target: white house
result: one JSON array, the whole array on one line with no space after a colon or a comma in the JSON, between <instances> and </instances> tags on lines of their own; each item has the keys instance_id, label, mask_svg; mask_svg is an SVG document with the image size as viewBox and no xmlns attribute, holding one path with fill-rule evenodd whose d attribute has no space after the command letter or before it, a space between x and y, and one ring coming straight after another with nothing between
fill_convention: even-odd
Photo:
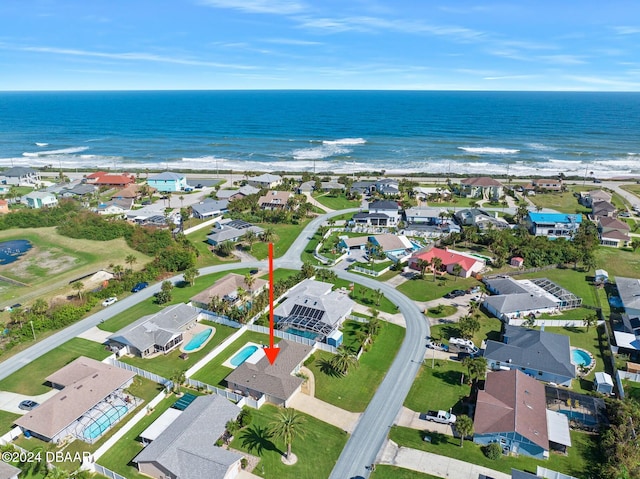
<instances>
[{"instance_id":1,"label":"white house","mask_svg":"<svg viewBox=\"0 0 640 479\"><path fill-rule=\"evenodd\" d=\"M22 197L23 201L31 208L37 209L56 206L58 202L57 198L51 193L36 191L34 191Z\"/></svg>"},{"instance_id":2,"label":"white house","mask_svg":"<svg viewBox=\"0 0 640 479\"><path fill-rule=\"evenodd\" d=\"M257 176L248 178L248 184L257 188L261 188L272 189L282 184L283 180L279 175L275 175L267 173Z\"/></svg>"}]
</instances>

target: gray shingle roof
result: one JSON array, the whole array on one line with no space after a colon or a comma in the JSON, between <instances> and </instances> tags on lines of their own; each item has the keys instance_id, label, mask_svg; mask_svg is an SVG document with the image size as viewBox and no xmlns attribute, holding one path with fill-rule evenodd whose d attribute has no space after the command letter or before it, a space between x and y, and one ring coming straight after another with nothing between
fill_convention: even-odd
<instances>
[{"instance_id":1,"label":"gray shingle roof","mask_svg":"<svg viewBox=\"0 0 640 479\"><path fill-rule=\"evenodd\" d=\"M109 336L108 339L133 346L140 351L144 351L156 344L163 345L174 335L183 331L183 328L189 323L195 320L199 314L197 310L183 303L180 303L166 308L156 314L145 316Z\"/></svg>"},{"instance_id":2,"label":"gray shingle roof","mask_svg":"<svg viewBox=\"0 0 640 479\"><path fill-rule=\"evenodd\" d=\"M161 435L138 454L133 461L139 464L146 462L157 463L170 472L178 479L195 479L206 478L214 479L223 478L231 466L243 456L214 445L215 441L224 433L226 422L237 419L240 409L228 400L218 395L197 397L190 405Z\"/></svg>"},{"instance_id":3,"label":"gray shingle roof","mask_svg":"<svg viewBox=\"0 0 640 479\"><path fill-rule=\"evenodd\" d=\"M227 209L228 205L228 200L215 200L209 198L200 203L193 204L192 209L194 213L200 216L206 216L220 212Z\"/></svg>"},{"instance_id":4,"label":"gray shingle roof","mask_svg":"<svg viewBox=\"0 0 640 479\"><path fill-rule=\"evenodd\" d=\"M528 290L518 283L518 281L510 277L505 278L494 278L485 280L485 283L490 291L497 293L495 294L506 295L513 294L526 293Z\"/></svg>"},{"instance_id":5,"label":"gray shingle roof","mask_svg":"<svg viewBox=\"0 0 640 479\"><path fill-rule=\"evenodd\" d=\"M398 211L400 208L397 202L393 201L385 200L378 200L368 204L369 210L387 210Z\"/></svg>"},{"instance_id":6,"label":"gray shingle roof","mask_svg":"<svg viewBox=\"0 0 640 479\"><path fill-rule=\"evenodd\" d=\"M535 295L528 293L518 293L514 294L510 294L491 296L485 298L485 304L492 307L498 312L505 314L530 311L538 309L543 309L557 307L559 303L544 296Z\"/></svg>"},{"instance_id":7,"label":"gray shingle roof","mask_svg":"<svg viewBox=\"0 0 640 479\"><path fill-rule=\"evenodd\" d=\"M615 280L619 295L625 308L640 309L640 279L635 278L617 277L616 275Z\"/></svg>"},{"instance_id":8,"label":"gray shingle roof","mask_svg":"<svg viewBox=\"0 0 640 479\"><path fill-rule=\"evenodd\" d=\"M533 330L521 327L505 325L505 340L509 343L504 343L492 340L487 341L484 357L488 359L512 364L516 366L569 377L575 377L575 367L571 362L571 355L569 337L540 330Z\"/></svg>"},{"instance_id":9,"label":"gray shingle roof","mask_svg":"<svg viewBox=\"0 0 640 479\"><path fill-rule=\"evenodd\" d=\"M17 477L19 473L21 473L20 469L0 460L0 479L10 479L14 477Z\"/></svg>"},{"instance_id":10,"label":"gray shingle roof","mask_svg":"<svg viewBox=\"0 0 640 479\"><path fill-rule=\"evenodd\" d=\"M7 169L0 173L0 175L7 177L20 177L32 174L37 174L38 172L32 168L28 167L17 166L13 167Z\"/></svg>"}]
</instances>

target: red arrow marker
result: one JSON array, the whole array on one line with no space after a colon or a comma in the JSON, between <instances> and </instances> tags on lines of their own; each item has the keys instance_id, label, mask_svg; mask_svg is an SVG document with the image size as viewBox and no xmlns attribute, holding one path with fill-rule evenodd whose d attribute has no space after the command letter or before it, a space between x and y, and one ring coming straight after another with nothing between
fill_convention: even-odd
<instances>
[{"instance_id":1,"label":"red arrow marker","mask_svg":"<svg viewBox=\"0 0 640 479\"><path fill-rule=\"evenodd\" d=\"M274 346L274 293L273 284L274 286L273 277L273 244L269 242L268 247L269 275L269 312L270 334L270 343L269 347L265 347L264 351L271 365L274 363L281 348Z\"/></svg>"}]
</instances>

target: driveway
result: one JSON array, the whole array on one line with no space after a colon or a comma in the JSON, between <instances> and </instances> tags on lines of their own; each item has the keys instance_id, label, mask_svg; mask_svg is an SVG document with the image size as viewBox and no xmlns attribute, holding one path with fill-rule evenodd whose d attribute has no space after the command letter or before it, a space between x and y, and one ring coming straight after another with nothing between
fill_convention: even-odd
<instances>
[{"instance_id":1,"label":"driveway","mask_svg":"<svg viewBox=\"0 0 640 479\"><path fill-rule=\"evenodd\" d=\"M59 390L53 389L51 391L37 396L29 396L6 391L0 391L0 410L11 412L17 414L24 415L27 411L21 410L18 406L21 401L26 400L32 400L40 404L42 403L59 392Z\"/></svg>"},{"instance_id":2,"label":"driveway","mask_svg":"<svg viewBox=\"0 0 640 479\"><path fill-rule=\"evenodd\" d=\"M453 431L451 425L444 424L423 420L419 418L420 413L411 410L403 406L396 419L396 424L399 426L420 430L435 432L453 437Z\"/></svg>"},{"instance_id":3,"label":"driveway","mask_svg":"<svg viewBox=\"0 0 640 479\"><path fill-rule=\"evenodd\" d=\"M291 407L339 428L351 434L360 418L361 414L347 411L308 395L298 392L295 396L288 401L287 405Z\"/></svg>"}]
</instances>

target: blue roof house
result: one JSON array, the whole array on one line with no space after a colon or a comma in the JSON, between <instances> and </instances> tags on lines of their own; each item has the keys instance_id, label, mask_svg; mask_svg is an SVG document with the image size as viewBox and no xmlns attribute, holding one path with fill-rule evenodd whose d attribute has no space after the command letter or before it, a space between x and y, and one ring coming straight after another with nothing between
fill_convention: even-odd
<instances>
[{"instance_id":1,"label":"blue roof house","mask_svg":"<svg viewBox=\"0 0 640 479\"><path fill-rule=\"evenodd\" d=\"M570 239L574 236L582 222L582 214L550 213L528 212L527 225L530 232L537 236L545 236L551 239L561 238Z\"/></svg>"},{"instance_id":2,"label":"blue roof house","mask_svg":"<svg viewBox=\"0 0 640 479\"><path fill-rule=\"evenodd\" d=\"M183 191L188 186L186 177L183 173L165 172L152 176L147 179L147 184L161 192L174 192Z\"/></svg>"}]
</instances>

